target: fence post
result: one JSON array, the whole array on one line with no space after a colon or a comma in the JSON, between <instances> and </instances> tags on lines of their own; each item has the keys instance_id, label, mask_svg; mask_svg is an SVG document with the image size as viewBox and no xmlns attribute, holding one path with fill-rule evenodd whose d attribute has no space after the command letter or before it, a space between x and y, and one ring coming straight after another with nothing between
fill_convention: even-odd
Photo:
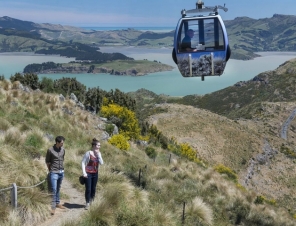
<instances>
[{"instance_id":1,"label":"fence post","mask_svg":"<svg viewBox=\"0 0 296 226\"><path fill-rule=\"evenodd\" d=\"M12 207L16 209L17 207L17 188L16 183L14 183L12 184L11 197L11 201Z\"/></svg>"},{"instance_id":2,"label":"fence post","mask_svg":"<svg viewBox=\"0 0 296 226\"><path fill-rule=\"evenodd\" d=\"M182 220L182 224L186 223L185 222L185 202L183 202L183 211Z\"/></svg>"},{"instance_id":3,"label":"fence post","mask_svg":"<svg viewBox=\"0 0 296 226\"><path fill-rule=\"evenodd\" d=\"M169 165L171 161L171 155L170 153L169 160Z\"/></svg>"},{"instance_id":4,"label":"fence post","mask_svg":"<svg viewBox=\"0 0 296 226\"><path fill-rule=\"evenodd\" d=\"M141 183L140 185L141 177L141 169L140 167L139 172L138 184L140 187Z\"/></svg>"}]
</instances>

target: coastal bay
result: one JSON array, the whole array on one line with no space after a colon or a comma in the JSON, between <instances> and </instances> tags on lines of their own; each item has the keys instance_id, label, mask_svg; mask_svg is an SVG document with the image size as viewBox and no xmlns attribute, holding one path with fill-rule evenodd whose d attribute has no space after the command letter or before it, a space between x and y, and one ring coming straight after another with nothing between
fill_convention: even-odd
<instances>
[{"instance_id":1,"label":"coastal bay","mask_svg":"<svg viewBox=\"0 0 296 226\"><path fill-rule=\"evenodd\" d=\"M147 59L151 61L157 60L162 63L170 65L175 68L171 71L152 73L145 76L117 76L104 73L96 74L87 73L77 74L38 74L39 78L46 77L53 79L59 79L63 77L68 77L75 78L88 87L99 87L107 91L117 88L124 92L131 92L143 88L159 94L163 94L173 96L182 96L194 94L201 95L209 93L231 86L240 81L246 81L252 79L260 73L275 69L286 61L296 57L296 52L270 52L258 53L262 56L253 60L243 61L230 59L222 76L206 77L204 82L199 77L191 78L183 78L176 67L171 57L171 49L167 48L148 48L126 47L102 47L102 52L120 52L137 60ZM66 63L74 60L72 58L68 58L56 56L49 56L39 55L10 53L6 54L1 53L0 56L0 73L7 78L17 72L21 72L25 66L31 63L39 63L51 61L58 63L62 62Z\"/></svg>"}]
</instances>

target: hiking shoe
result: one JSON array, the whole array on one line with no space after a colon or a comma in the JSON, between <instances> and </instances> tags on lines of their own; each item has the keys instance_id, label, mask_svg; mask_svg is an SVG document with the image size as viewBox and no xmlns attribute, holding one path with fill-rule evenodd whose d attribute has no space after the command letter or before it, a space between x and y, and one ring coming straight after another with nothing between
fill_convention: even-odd
<instances>
[{"instance_id":1,"label":"hiking shoe","mask_svg":"<svg viewBox=\"0 0 296 226\"><path fill-rule=\"evenodd\" d=\"M54 215L55 213L55 209L52 209L51 211L51 215Z\"/></svg>"},{"instance_id":2,"label":"hiking shoe","mask_svg":"<svg viewBox=\"0 0 296 226\"><path fill-rule=\"evenodd\" d=\"M88 210L90 205L89 203L86 203L85 210Z\"/></svg>"},{"instance_id":3,"label":"hiking shoe","mask_svg":"<svg viewBox=\"0 0 296 226\"><path fill-rule=\"evenodd\" d=\"M56 207L61 209L65 209L67 207L65 207L61 204L57 204Z\"/></svg>"}]
</instances>

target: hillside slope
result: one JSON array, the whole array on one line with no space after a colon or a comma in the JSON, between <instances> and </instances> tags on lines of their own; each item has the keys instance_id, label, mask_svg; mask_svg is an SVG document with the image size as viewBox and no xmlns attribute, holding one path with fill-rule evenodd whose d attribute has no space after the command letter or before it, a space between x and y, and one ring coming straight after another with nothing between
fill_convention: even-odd
<instances>
[{"instance_id":1,"label":"hillside slope","mask_svg":"<svg viewBox=\"0 0 296 226\"><path fill-rule=\"evenodd\" d=\"M219 154L231 154L233 145L238 145L237 153L241 153L241 147L246 149L246 160L263 147L261 137L254 124L241 125L226 118L203 110L176 105L163 105L170 107L172 123L178 125L178 120L183 117L182 125L192 120L196 121L196 126L189 125L180 129L177 133L169 123L165 123L171 131L168 136L178 135L182 141L191 142L198 150L200 156L210 164L203 164L190 161L184 157L178 156L151 143L149 147L155 150L157 154L152 160L146 153L145 148L130 141L131 147L128 151L120 150L103 140L105 132L105 122L98 116L82 110L70 98L63 99L56 95L25 89L17 81L13 84L7 81L0 81L0 128L1 132L0 141L1 150L0 155L1 168L0 187L4 188L16 182L17 186L27 187L38 183L46 177L46 164L39 161L40 156L44 156L47 148L52 145L54 137L61 134L66 137L65 146L67 153L65 161L65 175L75 188L82 192L84 188L78 183L78 177L81 173L80 163L83 155L90 147L90 141L94 136L102 140L102 153L105 164L100 167L99 182L97 189L97 197L90 209L83 214L79 219L68 219L69 214L65 214L67 220L64 225L78 226L85 225L119 225L156 226L191 225L197 224L202 226L257 225L292 226L295 222L292 217L295 211L287 211L269 197L262 199L259 193L253 192L243 188L234 178L228 176L234 174L229 171L218 173L210 165L220 161L234 168L240 175L244 172L238 170L239 163L232 163L240 157L232 157L231 161L227 161L227 156L219 157ZM9 200L9 193L1 192L0 225L40 225L49 218L50 208L50 197L46 190L46 185L30 189L19 189L18 210L11 211ZM162 126L163 114L159 114L151 121L166 133L166 128ZM72 194L66 194L67 190L62 190L62 198L71 206ZM207 153L201 150L208 150L214 160L207 159ZM198 143L194 144L195 132L200 138ZM284 161L285 157L278 153ZM84 206L79 203L78 208ZM237 134L241 139L236 139Z\"/></svg>"},{"instance_id":2,"label":"hillside slope","mask_svg":"<svg viewBox=\"0 0 296 226\"><path fill-rule=\"evenodd\" d=\"M218 114L224 115L233 119L238 118L252 118L254 115L254 111L261 111L260 103L266 101L270 102L295 101L296 99L296 59L292 59L279 66L276 70L263 72L248 81L242 81L228 87L202 96L192 95L185 96L182 98L175 100L169 100L169 101L193 106L209 110Z\"/></svg>"},{"instance_id":3,"label":"hillside slope","mask_svg":"<svg viewBox=\"0 0 296 226\"><path fill-rule=\"evenodd\" d=\"M296 153L294 145L296 141L295 126L295 119L288 131L288 140L285 140L280 137L281 126L286 121L290 114L296 107L296 102L290 102L270 103L266 102L261 104L263 111L252 120L243 119L239 120L233 120L202 109L189 106L170 104L165 104L157 105L157 108L161 108L166 109L166 112L153 115L149 117L148 121L153 124L167 136L176 138L178 142L187 143L196 149L199 156L211 165L223 164L235 170L239 176L239 182L247 188L256 192L262 195L276 200L281 206L293 209L296 204L293 198L296 178L295 173L296 167L294 157Z\"/></svg>"}]
</instances>

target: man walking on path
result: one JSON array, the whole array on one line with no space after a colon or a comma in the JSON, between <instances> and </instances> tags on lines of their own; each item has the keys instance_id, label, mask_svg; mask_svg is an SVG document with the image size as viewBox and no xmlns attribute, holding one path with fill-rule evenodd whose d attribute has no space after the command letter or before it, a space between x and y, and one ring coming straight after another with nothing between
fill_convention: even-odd
<instances>
[{"instance_id":1,"label":"man walking on path","mask_svg":"<svg viewBox=\"0 0 296 226\"><path fill-rule=\"evenodd\" d=\"M51 186L52 198L51 211L51 215L54 215L56 207L63 209L65 209L65 207L64 206L60 204L60 189L64 175L64 170L63 161L64 163L65 150L63 146L65 139L63 136L57 136L55 140L56 143L51 147L47 150L46 159L45 159L49 172L49 177Z\"/></svg>"}]
</instances>

